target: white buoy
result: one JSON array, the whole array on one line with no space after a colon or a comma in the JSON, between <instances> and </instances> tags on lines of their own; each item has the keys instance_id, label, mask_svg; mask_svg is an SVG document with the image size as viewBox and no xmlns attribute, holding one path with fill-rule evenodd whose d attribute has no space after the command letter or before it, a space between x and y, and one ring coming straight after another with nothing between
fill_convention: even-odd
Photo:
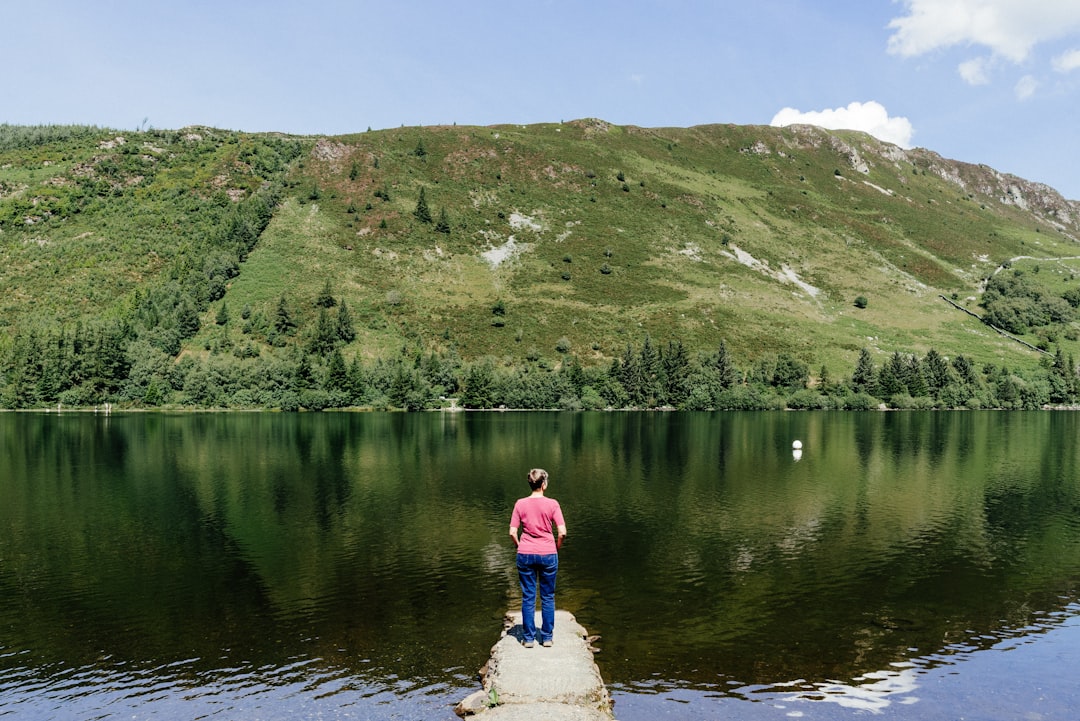
<instances>
[{"instance_id":1,"label":"white buoy","mask_svg":"<svg viewBox=\"0 0 1080 721\"><path fill-rule=\"evenodd\" d=\"M792 449L798 450L802 449L802 442L799 440L795 440L792 445Z\"/></svg>"}]
</instances>

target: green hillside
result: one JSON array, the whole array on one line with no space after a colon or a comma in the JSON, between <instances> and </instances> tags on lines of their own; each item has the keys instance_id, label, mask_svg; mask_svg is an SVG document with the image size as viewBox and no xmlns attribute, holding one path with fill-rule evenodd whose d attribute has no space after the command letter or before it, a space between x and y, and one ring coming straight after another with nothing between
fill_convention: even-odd
<instances>
[{"instance_id":1,"label":"green hillside","mask_svg":"<svg viewBox=\"0 0 1080 721\"><path fill-rule=\"evenodd\" d=\"M696 363L724 343L748 380L755 364L780 358L806 364L812 386L823 369L834 381L850 377L864 347L878 365L896 354L964 356L981 366L1037 376L1054 353L1069 359L1076 354L1080 207L1041 185L918 150L905 151L862 134L805 127L714 126L644 129L584 120L531 126L401 128L336 137L292 137L192 128L176 131L121 132L93 128L0 126L0 402L9 407L98 403L279 406L281 388L324 388L343 362L356 378L402 375L402 363L425 377L425 390L458 394L475 365L500 374L551 373L576 365L598 377L644 343L680 343ZM1001 334L957 306L993 320L1027 345ZM278 379L270 391L242 380L252 374ZM208 396L189 391L200 382L223 389ZM988 278L996 304L980 305ZM96 356L75 364L80 342Z\"/></svg>"}]
</instances>

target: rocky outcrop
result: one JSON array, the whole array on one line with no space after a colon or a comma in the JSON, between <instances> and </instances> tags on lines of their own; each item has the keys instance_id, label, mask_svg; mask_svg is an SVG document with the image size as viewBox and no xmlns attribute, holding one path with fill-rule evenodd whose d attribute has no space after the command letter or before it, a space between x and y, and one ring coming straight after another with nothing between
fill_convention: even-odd
<instances>
[{"instance_id":1,"label":"rocky outcrop","mask_svg":"<svg viewBox=\"0 0 1080 721\"><path fill-rule=\"evenodd\" d=\"M954 186L962 193L980 201L1018 209L1080 241L1080 201L1066 199L1056 190L1048 185L998 171L988 166L948 159L935 152L922 148L904 149L864 133L846 131L841 135L819 127L807 125L791 125L774 131L783 134L780 139L770 138L771 142L785 142L789 147L828 148L842 158L853 170L865 174L875 167L892 167L909 172L913 170L935 176ZM899 181L907 183L902 173Z\"/></svg>"}]
</instances>

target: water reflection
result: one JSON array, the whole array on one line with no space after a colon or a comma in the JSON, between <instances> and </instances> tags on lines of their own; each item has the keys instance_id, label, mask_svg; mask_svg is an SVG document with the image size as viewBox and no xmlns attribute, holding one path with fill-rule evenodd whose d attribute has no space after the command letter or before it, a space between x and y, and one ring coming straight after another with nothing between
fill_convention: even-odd
<instances>
[{"instance_id":1,"label":"water reflection","mask_svg":"<svg viewBox=\"0 0 1080 721\"><path fill-rule=\"evenodd\" d=\"M124 710L196 702L207 712L310 715L347 705L375 717L444 717L472 682L516 593L506 523L529 466L547 467L571 529L560 570L560 603L602 636L601 670L631 711L649 697L692 698L692 705L769 700L805 714L808 708L891 712L926 695L925 680L947 665L955 669L1059 630L1075 618L1080 562L1080 491L1077 484L1076 414L1033 413L461 414L253 414L66 416L0 415L0 713L48 718L60 707L80 716L121 717Z\"/></svg>"}]
</instances>

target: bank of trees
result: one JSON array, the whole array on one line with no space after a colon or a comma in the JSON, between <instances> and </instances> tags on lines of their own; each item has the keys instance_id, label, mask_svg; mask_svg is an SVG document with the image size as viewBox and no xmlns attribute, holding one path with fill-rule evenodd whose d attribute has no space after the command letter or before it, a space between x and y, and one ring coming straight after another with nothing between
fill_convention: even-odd
<instances>
[{"instance_id":1,"label":"bank of trees","mask_svg":"<svg viewBox=\"0 0 1080 721\"><path fill-rule=\"evenodd\" d=\"M1072 288L1058 296L1033 281L1032 275L1018 269L1013 269L998 274L989 279L980 304L985 308L984 321L1010 333L1020 335L1033 333L1040 337L1040 346L1047 350L1055 340L1058 333L1069 332L1069 326L1077 317L1077 308L1080 304L1080 289ZM1038 273L1038 265L1033 272Z\"/></svg>"},{"instance_id":2,"label":"bank of trees","mask_svg":"<svg viewBox=\"0 0 1080 721\"><path fill-rule=\"evenodd\" d=\"M978 366L962 354L948 359L933 348L923 356L896 351L879 363L867 349L862 350L853 367L835 372L823 366L812 375L808 364L789 353L766 354L754 359L735 358L723 341L711 352L691 353L678 339L659 344L648 336L628 345L608 365L586 366L571 354L515 363L490 357L466 362L453 351L439 353L405 348L390 357L363 362L349 345L356 335L346 303L331 296L329 285L315 302L319 309L314 326L300 327L283 296L273 318L245 309L239 313L246 329L240 342L223 333L207 343L205 355L177 354L176 343L197 328L199 314L189 323L185 307L191 300L170 301L169 293L137 302L130 316L88 328L81 326L43 334L27 333L14 338L0 354L0 405L7 408L76 407L107 403L146 408L169 406L311 410L352 407L416 410L441 407L453 397L465 408L566 409L672 408L686 410L834 409L867 410L884 406L903 409L968 408L1036 409L1046 405L1076 403L1080 392L1074 360L1057 352L1035 372L1024 373L995 365ZM159 316L156 324L143 317L155 309Z\"/></svg>"}]
</instances>

